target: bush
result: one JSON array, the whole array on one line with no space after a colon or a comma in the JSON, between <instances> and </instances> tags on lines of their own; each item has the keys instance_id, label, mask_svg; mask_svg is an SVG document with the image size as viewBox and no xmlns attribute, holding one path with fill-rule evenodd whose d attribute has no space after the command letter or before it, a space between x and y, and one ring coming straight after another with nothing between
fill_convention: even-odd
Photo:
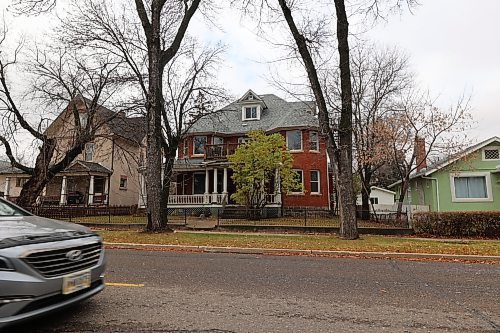
<instances>
[{"instance_id":1,"label":"bush","mask_svg":"<svg viewBox=\"0 0 500 333\"><path fill-rule=\"evenodd\" d=\"M479 237L500 238L500 211L472 211L470 212L423 212L414 214L413 223L414 229L417 234L425 234L439 236L472 237Z\"/></svg>"}]
</instances>

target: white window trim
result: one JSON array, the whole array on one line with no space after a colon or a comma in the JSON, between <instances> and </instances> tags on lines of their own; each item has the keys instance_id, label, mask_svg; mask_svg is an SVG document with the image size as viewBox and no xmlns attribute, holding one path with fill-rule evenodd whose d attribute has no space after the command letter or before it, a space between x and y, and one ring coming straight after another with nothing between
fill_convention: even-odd
<instances>
[{"instance_id":1,"label":"white window trim","mask_svg":"<svg viewBox=\"0 0 500 333\"><path fill-rule=\"evenodd\" d=\"M499 161L500 159L486 159L485 156L485 150L499 150L499 156L500 154L500 146L487 146L482 149L482 160L485 161Z\"/></svg>"},{"instance_id":2,"label":"white window trim","mask_svg":"<svg viewBox=\"0 0 500 333\"><path fill-rule=\"evenodd\" d=\"M292 190L287 194L292 195L303 195L304 193L304 171L301 169L292 169L292 171L297 172L299 172L300 171L302 175L301 180L302 190L300 191L295 192Z\"/></svg>"},{"instance_id":3,"label":"white window trim","mask_svg":"<svg viewBox=\"0 0 500 333\"><path fill-rule=\"evenodd\" d=\"M311 177L310 177L309 181L310 185L310 190L311 190L310 194L313 195L320 195L321 193L321 175L319 170L310 170L310 176L311 174L311 172L316 171L318 175L318 180L316 181L318 184L318 191L313 193L311 184L312 182Z\"/></svg>"},{"instance_id":4,"label":"white window trim","mask_svg":"<svg viewBox=\"0 0 500 333\"><path fill-rule=\"evenodd\" d=\"M312 152L319 152L320 145L319 140L319 132L317 131L309 131L309 151ZM317 149L313 150L310 149L311 137L311 133L316 133L316 141Z\"/></svg>"},{"instance_id":5,"label":"white window trim","mask_svg":"<svg viewBox=\"0 0 500 333\"><path fill-rule=\"evenodd\" d=\"M256 120L260 120L261 112L261 106L258 104L247 104L242 106L242 121L249 121ZM251 107L256 107L257 117L255 118L246 118L246 108L253 108Z\"/></svg>"},{"instance_id":6,"label":"white window trim","mask_svg":"<svg viewBox=\"0 0 500 333\"><path fill-rule=\"evenodd\" d=\"M491 184L491 178L489 172L454 172L450 174L450 184L451 190L452 202L492 202L493 198ZM487 198L456 198L455 193L455 189L454 178L467 177L482 177L485 176L487 194Z\"/></svg>"},{"instance_id":7,"label":"white window trim","mask_svg":"<svg viewBox=\"0 0 500 333\"><path fill-rule=\"evenodd\" d=\"M246 137L238 137L238 144L244 144L249 142L250 140L250 138Z\"/></svg>"},{"instance_id":8,"label":"white window trim","mask_svg":"<svg viewBox=\"0 0 500 333\"><path fill-rule=\"evenodd\" d=\"M206 150L206 146L208 143L208 137L203 135L196 135L198 136L194 136L192 141L193 143L193 152L192 156L195 157L200 157L205 156ZM205 137L205 152L203 153L196 153L195 151L195 147L196 137Z\"/></svg>"},{"instance_id":9,"label":"white window trim","mask_svg":"<svg viewBox=\"0 0 500 333\"><path fill-rule=\"evenodd\" d=\"M122 190L127 190L128 186L128 176L124 175L120 175L119 184L119 189ZM125 181L125 183L123 187L121 185L121 180L124 179Z\"/></svg>"},{"instance_id":10,"label":"white window trim","mask_svg":"<svg viewBox=\"0 0 500 333\"><path fill-rule=\"evenodd\" d=\"M303 143L304 145L303 138L303 131L301 130L289 130L285 132L286 140L286 146L288 150L288 132L293 132L298 131L300 132L300 136L301 148L298 150L290 150L289 148L289 152L293 153L296 152L303 152Z\"/></svg>"}]
</instances>

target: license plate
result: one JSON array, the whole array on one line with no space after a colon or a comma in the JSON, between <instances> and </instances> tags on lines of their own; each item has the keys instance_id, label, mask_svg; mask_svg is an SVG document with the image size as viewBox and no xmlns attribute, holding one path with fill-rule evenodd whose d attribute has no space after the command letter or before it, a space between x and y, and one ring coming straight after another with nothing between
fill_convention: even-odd
<instances>
[{"instance_id":1,"label":"license plate","mask_svg":"<svg viewBox=\"0 0 500 333\"><path fill-rule=\"evenodd\" d=\"M86 288L89 288L91 284L91 270L83 271L67 275L63 277L63 284L62 293L66 295L66 294L70 294Z\"/></svg>"}]
</instances>

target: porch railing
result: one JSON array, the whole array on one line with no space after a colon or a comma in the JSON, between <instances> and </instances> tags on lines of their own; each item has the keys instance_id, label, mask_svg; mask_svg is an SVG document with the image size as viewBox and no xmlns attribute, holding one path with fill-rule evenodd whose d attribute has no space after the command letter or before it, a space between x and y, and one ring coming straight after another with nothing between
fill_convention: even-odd
<instances>
[{"instance_id":1,"label":"porch railing","mask_svg":"<svg viewBox=\"0 0 500 333\"><path fill-rule=\"evenodd\" d=\"M198 195L169 195L168 199L168 203L171 204L182 204L191 205L202 204L206 203L206 199L204 194L200 194Z\"/></svg>"},{"instance_id":2,"label":"porch railing","mask_svg":"<svg viewBox=\"0 0 500 333\"><path fill-rule=\"evenodd\" d=\"M234 143L227 143L223 144L207 144L205 147L206 151L205 155L205 159L210 160L223 160L227 159L227 156L233 154L238 146L240 144Z\"/></svg>"}]
</instances>

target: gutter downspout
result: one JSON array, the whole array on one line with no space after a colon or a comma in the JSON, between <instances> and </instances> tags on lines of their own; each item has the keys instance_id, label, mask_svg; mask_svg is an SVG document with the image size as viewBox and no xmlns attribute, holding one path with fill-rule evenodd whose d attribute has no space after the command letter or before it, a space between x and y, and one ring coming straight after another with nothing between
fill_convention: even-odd
<instances>
[{"instance_id":1,"label":"gutter downspout","mask_svg":"<svg viewBox=\"0 0 500 333\"><path fill-rule=\"evenodd\" d=\"M437 178L431 177L422 177L422 179L425 179L432 180L436 181L436 190L437 208L437 212L440 212L440 206L439 189L439 183Z\"/></svg>"}]
</instances>

